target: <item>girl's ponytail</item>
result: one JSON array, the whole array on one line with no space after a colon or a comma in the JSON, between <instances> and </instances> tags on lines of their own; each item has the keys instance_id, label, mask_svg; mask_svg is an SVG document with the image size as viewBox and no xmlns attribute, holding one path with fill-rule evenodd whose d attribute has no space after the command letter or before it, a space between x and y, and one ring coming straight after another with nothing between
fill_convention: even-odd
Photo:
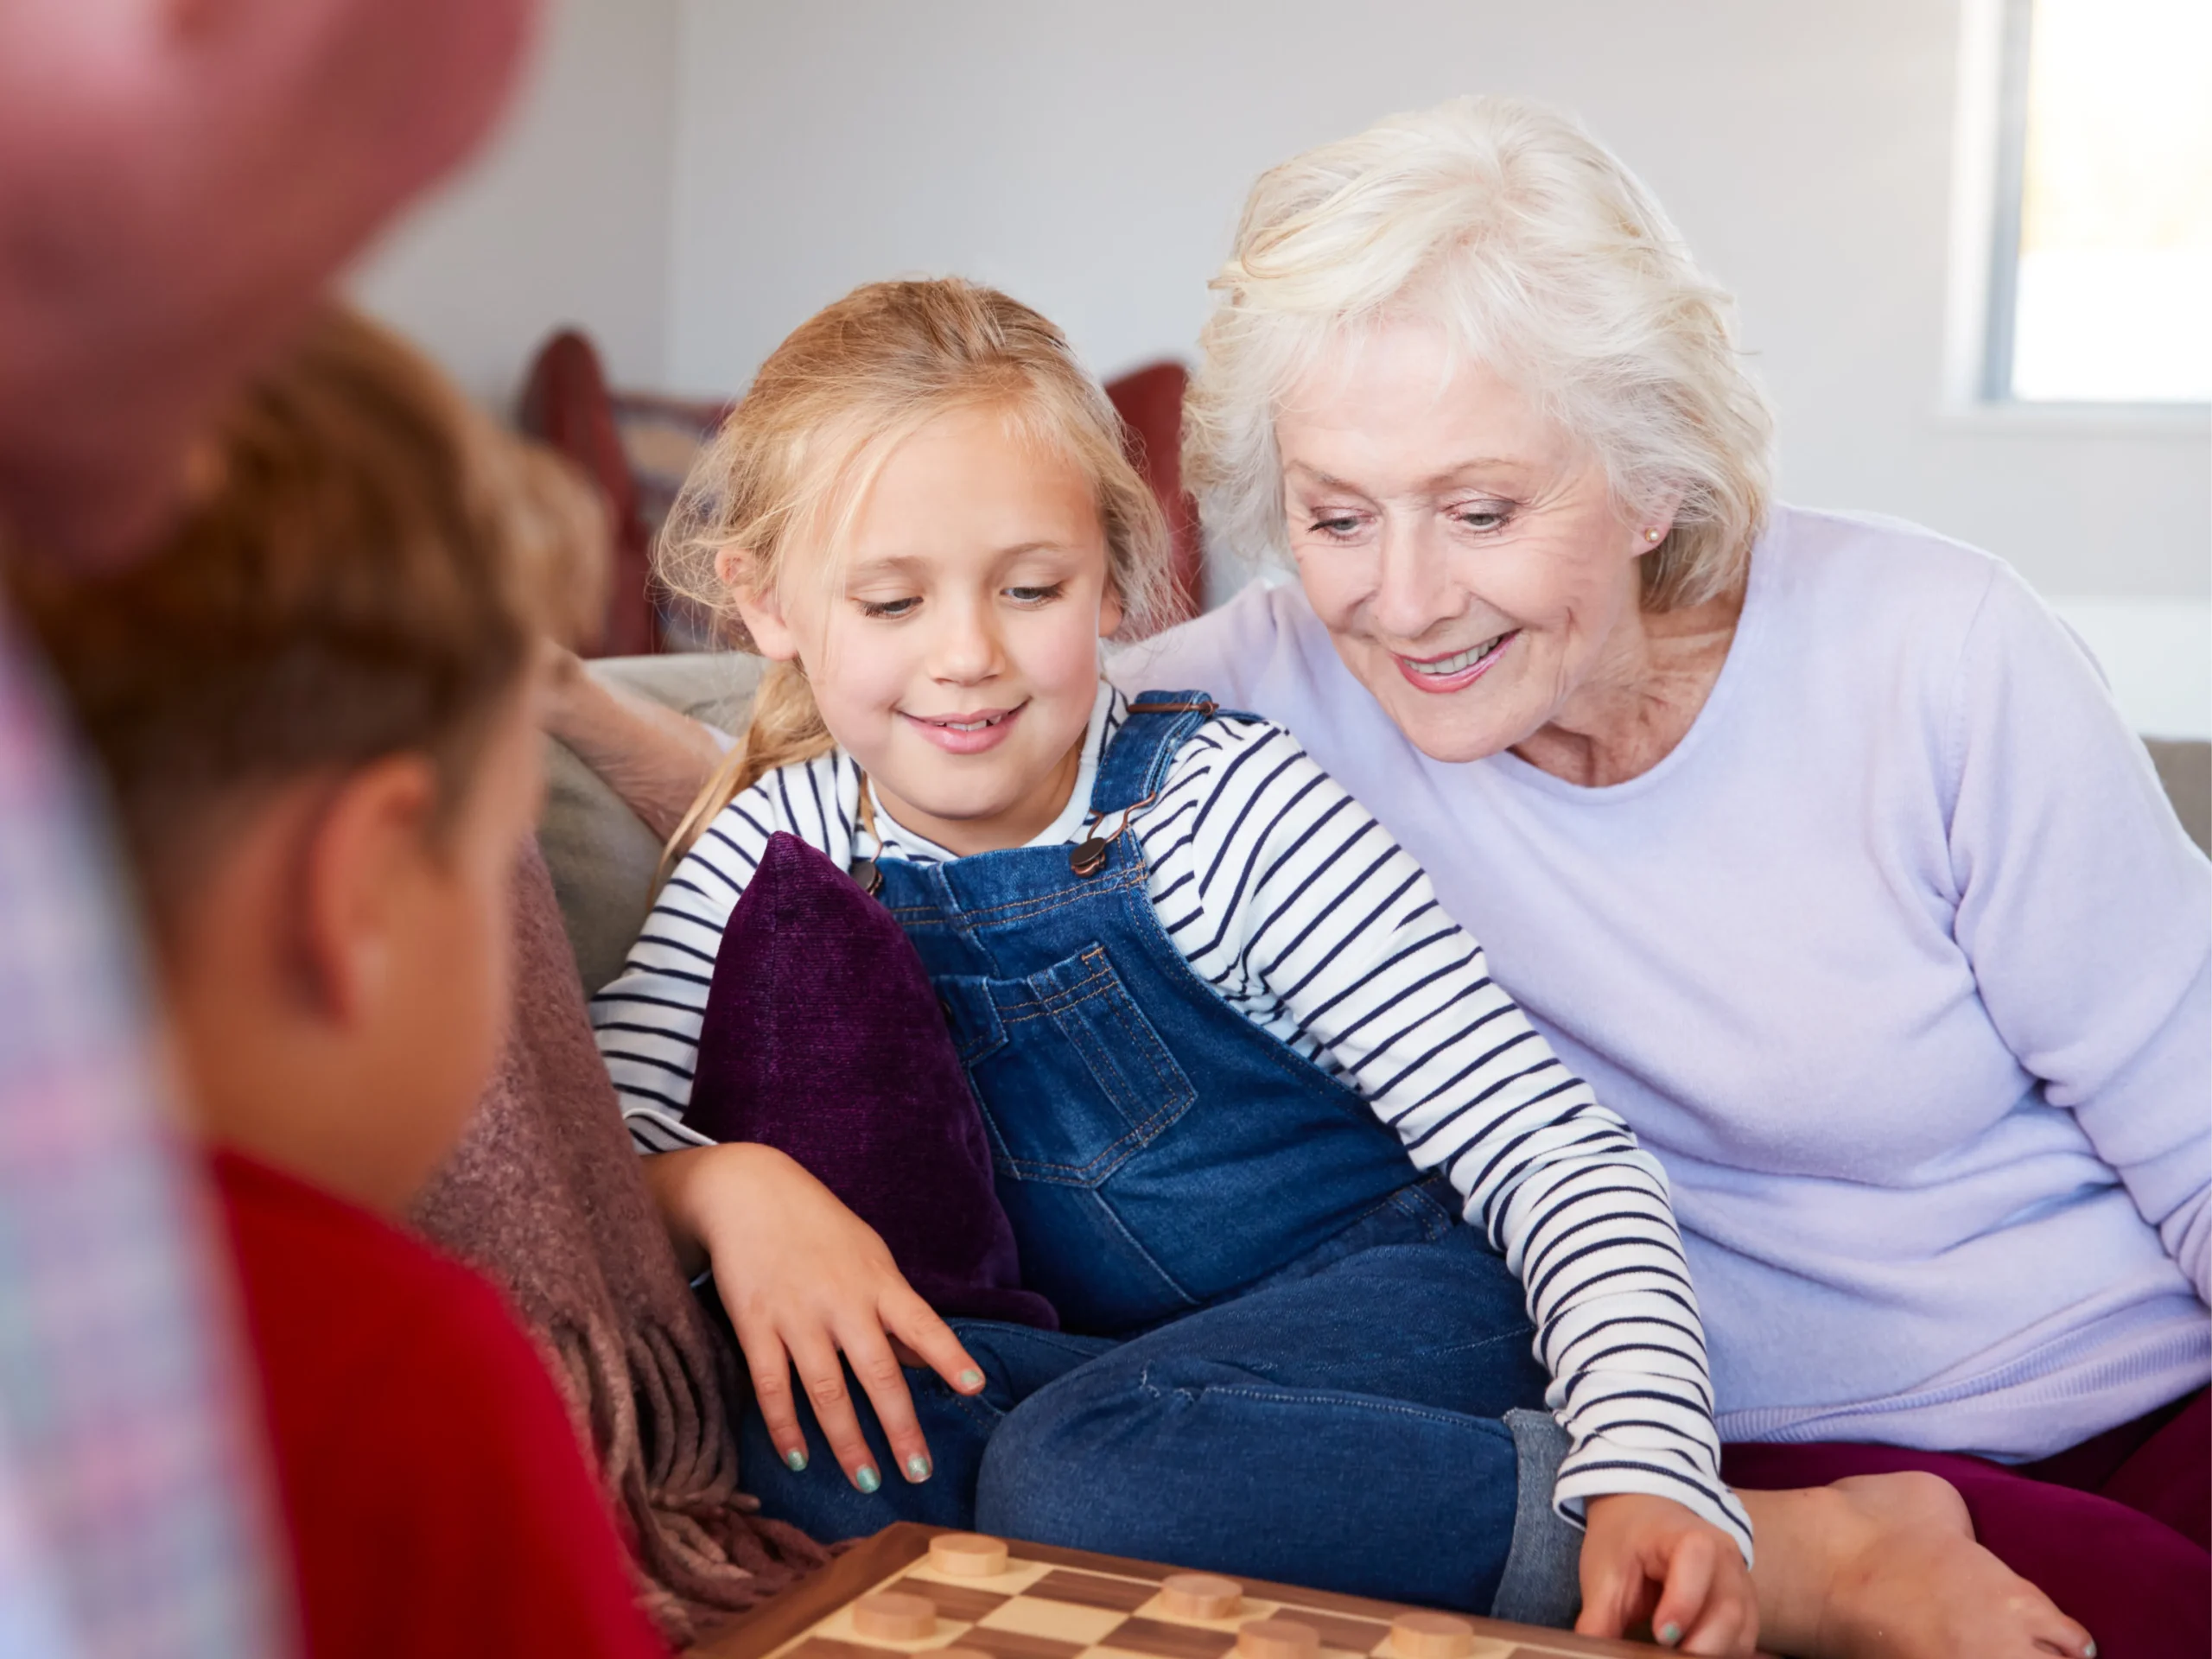
<instances>
[{"instance_id":1,"label":"girl's ponytail","mask_svg":"<svg viewBox=\"0 0 2212 1659\"><path fill-rule=\"evenodd\" d=\"M770 663L759 682L745 734L686 813L664 853L656 882L664 880L715 817L762 777L781 766L807 761L829 753L835 746L801 666L796 660Z\"/></svg>"}]
</instances>

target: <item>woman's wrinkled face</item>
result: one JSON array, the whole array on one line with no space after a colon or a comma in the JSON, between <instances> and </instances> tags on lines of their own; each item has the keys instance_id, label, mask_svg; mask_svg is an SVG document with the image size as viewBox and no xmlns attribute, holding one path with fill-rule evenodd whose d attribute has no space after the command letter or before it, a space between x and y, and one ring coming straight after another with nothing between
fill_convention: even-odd
<instances>
[{"instance_id":1,"label":"woman's wrinkled face","mask_svg":"<svg viewBox=\"0 0 2212 1659\"><path fill-rule=\"evenodd\" d=\"M1287 537L1305 591L1343 659L1417 747L1437 760L1465 761L1496 754L1573 714L1576 701L1622 667L1641 643L1637 557L1651 547L1646 528L1668 529L1665 518L1632 523L1614 506L1600 464L1496 372L1452 354L1440 330L1408 320L1383 326L1325 358L1286 397L1275 426L1283 466Z\"/></svg>"}]
</instances>

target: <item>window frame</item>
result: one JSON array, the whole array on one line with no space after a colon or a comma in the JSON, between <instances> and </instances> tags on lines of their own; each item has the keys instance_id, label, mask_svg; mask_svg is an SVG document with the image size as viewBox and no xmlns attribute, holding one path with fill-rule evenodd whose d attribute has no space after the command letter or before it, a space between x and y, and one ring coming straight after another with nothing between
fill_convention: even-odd
<instances>
[{"instance_id":1,"label":"window frame","mask_svg":"<svg viewBox=\"0 0 2212 1659\"><path fill-rule=\"evenodd\" d=\"M1998 0L1995 130L1991 184L1989 252L1986 275L1980 400L1993 405L2024 405L2013 389L2018 299L2024 200L2027 113L2034 0ZM2065 400L2102 407L2112 400Z\"/></svg>"},{"instance_id":2,"label":"window frame","mask_svg":"<svg viewBox=\"0 0 2212 1659\"><path fill-rule=\"evenodd\" d=\"M2198 438L2212 429L2212 400L2019 397L2012 387L2020 246L2024 196L2029 80L2034 0L1961 0L1954 122L1947 316L1938 408L1948 424L1986 429Z\"/></svg>"}]
</instances>

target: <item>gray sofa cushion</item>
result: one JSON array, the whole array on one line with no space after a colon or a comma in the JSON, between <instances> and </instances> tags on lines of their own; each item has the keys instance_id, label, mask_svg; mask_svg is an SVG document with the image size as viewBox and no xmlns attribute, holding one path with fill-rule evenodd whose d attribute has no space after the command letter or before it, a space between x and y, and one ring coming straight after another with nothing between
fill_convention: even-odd
<instances>
[{"instance_id":1,"label":"gray sofa cushion","mask_svg":"<svg viewBox=\"0 0 2212 1659\"><path fill-rule=\"evenodd\" d=\"M2145 742L2162 782L2184 829L2200 849L2212 850L2212 744L2203 741L2148 739Z\"/></svg>"},{"instance_id":2,"label":"gray sofa cushion","mask_svg":"<svg viewBox=\"0 0 2212 1659\"><path fill-rule=\"evenodd\" d=\"M546 799L537 833L584 987L592 993L616 976L648 913L662 842L601 779L564 745L548 740ZM741 728L762 664L747 654L726 652L600 659L588 666L594 674L727 731Z\"/></svg>"}]
</instances>

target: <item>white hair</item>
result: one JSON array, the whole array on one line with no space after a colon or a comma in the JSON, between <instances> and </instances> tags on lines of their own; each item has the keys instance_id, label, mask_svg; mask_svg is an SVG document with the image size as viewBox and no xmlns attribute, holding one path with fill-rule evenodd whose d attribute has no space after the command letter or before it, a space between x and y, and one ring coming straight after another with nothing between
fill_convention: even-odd
<instances>
[{"instance_id":1,"label":"white hair","mask_svg":"<svg viewBox=\"0 0 2212 1659\"><path fill-rule=\"evenodd\" d=\"M1332 347L1375 325L1412 315L1440 326L1455 350L1502 374L1598 459L1622 507L1637 515L1679 499L1671 531L1643 562L1643 603L1653 610L1696 603L1733 591L1742 581L1770 491L1771 413L1731 339L1731 299L1700 271L1656 200L1624 167L1568 116L1529 100L1484 95L1387 118L1357 136L1311 150L1264 174L1253 188L1216 292L1185 415L1184 471L1213 537L1240 553L1287 550L1276 416L1286 392Z\"/></svg>"}]
</instances>

